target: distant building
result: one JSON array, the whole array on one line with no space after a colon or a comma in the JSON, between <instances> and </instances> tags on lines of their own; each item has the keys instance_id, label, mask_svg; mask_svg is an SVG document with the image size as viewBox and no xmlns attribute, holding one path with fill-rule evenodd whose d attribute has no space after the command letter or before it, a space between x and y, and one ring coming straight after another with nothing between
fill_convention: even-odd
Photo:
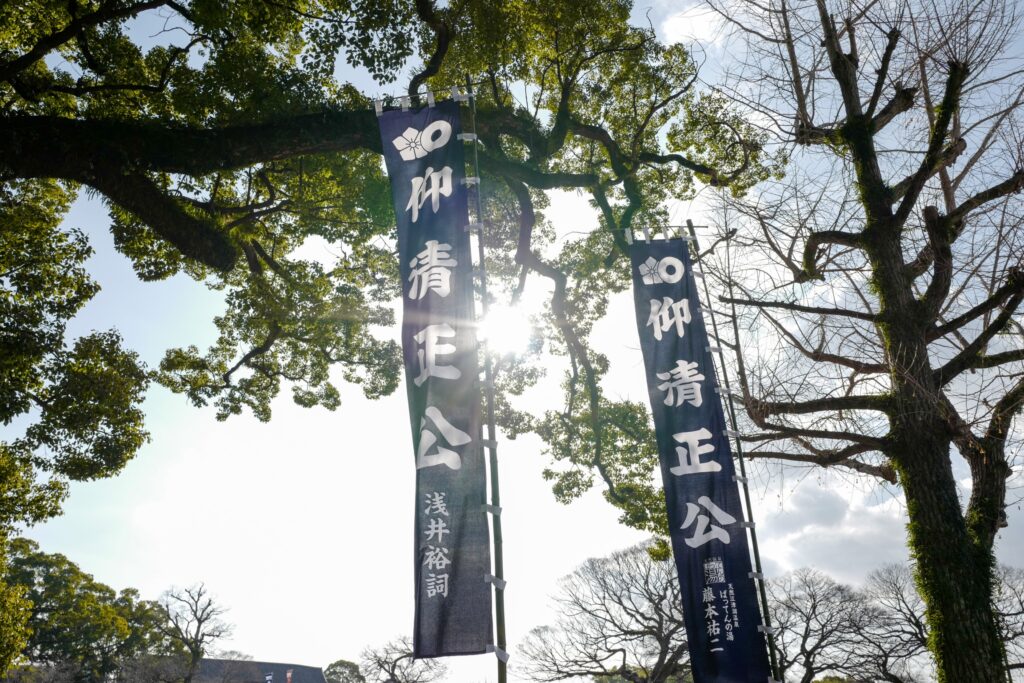
<instances>
[{"instance_id":1,"label":"distant building","mask_svg":"<svg viewBox=\"0 0 1024 683\"><path fill-rule=\"evenodd\" d=\"M281 663L244 660L236 660L204 658L201 663L192 683L327 683L322 668L316 667Z\"/></svg>"}]
</instances>

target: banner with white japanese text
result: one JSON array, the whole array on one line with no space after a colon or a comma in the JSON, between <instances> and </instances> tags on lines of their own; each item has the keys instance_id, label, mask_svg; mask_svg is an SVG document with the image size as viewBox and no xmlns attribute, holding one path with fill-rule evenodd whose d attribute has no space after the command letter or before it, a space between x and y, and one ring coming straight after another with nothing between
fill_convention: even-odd
<instances>
[{"instance_id":1,"label":"banner with white japanese text","mask_svg":"<svg viewBox=\"0 0 1024 683\"><path fill-rule=\"evenodd\" d=\"M449 101L409 111L384 111L379 118L384 157L390 180L396 217L403 298L402 343L416 467L414 657L480 654L492 643L491 588L484 578L491 572L488 520L485 507L486 485L481 436L480 399L467 196L458 103Z\"/></svg>"},{"instance_id":2,"label":"banner with white japanese text","mask_svg":"<svg viewBox=\"0 0 1024 683\"><path fill-rule=\"evenodd\" d=\"M747 536L722 405L686 241L679 239L634 242L631 250L636 317L656 432L673 551L680 582L694 683L767 683L771 678L756 589L753 578Z\"/></svg>"}]
</instances>

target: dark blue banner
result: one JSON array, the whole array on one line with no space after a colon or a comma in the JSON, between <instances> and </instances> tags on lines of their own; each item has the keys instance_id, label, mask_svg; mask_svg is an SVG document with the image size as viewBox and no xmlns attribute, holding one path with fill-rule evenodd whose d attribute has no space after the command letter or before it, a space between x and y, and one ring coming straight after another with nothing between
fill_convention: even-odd
<instances>
[{"instance_id":1,"label":"dark blue banner","mask_svg":"<svg viewBox=\"0 0 1024 683\"><path fill-rule=\"evenodd\" d=\"M686 242L682 238L633 243L631 253L636 314L658 444L672 546L682 590L684 613L695 683L765 683L771 679L766 646L751 565L746 529L716 377Z\"/></svg>"},{"instance_id":2,"label":"dark blue banner","mask_svg":"<svg viewBox=\"0 0 1024 683\"><path fill-rule=\"evenodd\" d=\"M429 657L483 653L492 642L491 589L484 577L491 572L484 461L481 440L480 393L474 320L474 303L463 148L458 103L449 101L414 110L384 112L379 119L385 161L390 178L398 231L398 243L404 305L402 339L417 478L415 525L416 566L414 656Z\"/></svg>"}]
</instances>

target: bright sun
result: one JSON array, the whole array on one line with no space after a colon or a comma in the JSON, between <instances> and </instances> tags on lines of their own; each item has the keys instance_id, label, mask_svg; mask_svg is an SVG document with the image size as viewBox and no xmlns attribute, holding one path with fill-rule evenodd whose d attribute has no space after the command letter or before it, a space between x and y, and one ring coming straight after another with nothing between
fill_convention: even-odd
<instances>
[{"instance_id":1,"label":"bright sun","mask_svg":"<svg viewBox=\"0 0 1024 683\"><path fill-rule=\"evenodd\" d=\"M486 317L479 322L479 338L487 341L489 350L500 355L525 353L529 345L533 329L533 325L529 315L522 306L510 306L506 304L495 304L490 307Z\"/></svg>"}]
</instances>

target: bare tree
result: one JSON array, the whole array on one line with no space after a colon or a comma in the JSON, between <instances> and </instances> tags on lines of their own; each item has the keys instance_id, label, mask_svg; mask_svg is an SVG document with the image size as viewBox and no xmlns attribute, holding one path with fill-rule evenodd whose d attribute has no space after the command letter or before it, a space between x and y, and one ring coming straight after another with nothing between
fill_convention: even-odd
<instances>
[{"instance_id":1,"label":"bare tree","mask_svg":"<svg viewBox=\"0 0 1024 683\"><path fill-rule=\"evenodd\" d=\"M802 568L789 573L767 583L772 623L776 630L775 639L780 672L784 680L795 680L801 683L811 683L819 673L847 673L857 665L856 643L859 627L874 617L872 606L851 587L838 583L826 575L814 569Z\"/></svg>"},{"instance_id":2,"label":"bare tree","mask_svg":"<svg viewBox=\"0 0 1024 683\"><path fill-rule=\"evenodd\" d=\"M80 666L73 662L56 663L30 666L16 667L6 672L5 676L1 679L4 683L74 683L79 680Z\"/></svg>"},{"instance_id":3,"label":"bare tree","mask_svg":"<svg viewBox=\"0 0 1024 683\"><path fill-rule=\"evenodd\" d=\"M689 660L678 580L672 562L652 560L645 543L602 558L590 559L570 575L561 579L561 591L554 599L561 615L553 627L544 626L532 629L520 649L527 662L522 671L536 681L555 681L588 676L598 680L638 683L664 683L680 679L689 672Z\"/></svg>"},{"instance_id":4,"label":"bare tree","mask_svg":"<svg viewBox=\"0 0 1024 683\"><path fill-rule=\"evenodd\" d=\"M1007 664L1010 671L1024 671L1024 569L1000 565L997 572L996 603L1000 621L1000 626L1007 653Z\"/></svg>"},{"instance_id":5,"label":"bare tree","mask_svg":"<svg viewBox=\"0 0 1024 683\"><path fill-rule=\"evenodd\" d=\"M187 655L181 654L148 654L126 660L122 662L114 678L117 683L180 683L185 677L189 668L189 659Z\"/></svg>"},{"instance_id":6,"label":"bare tree","mask_svg":"<svg viewBox=\"0 0 1024 683\"><path fill-rule=\"evenodd\" d=\"M1024 357L1020 305L1024 298L1022 225L1024 62L1014 38L1019 28L1018 3L989 0L706 0L743 42L723 89L788 150L795 163L788 182L725 204L723 214L737 234L715 271L740 317L744 346L738 366L752 457L852 470L899 486L907 501L909 545L914 555L940 681L995 681L1004 677L1002 641L993 603L993 543L1005 517L1013 421L1024 403ZM970 475L970 491L960 490L956 479Z\"/></svg>"},{"instance_id":7,"label":"bare tree","mask_svg":"<svg viewBox=\"0 0 1024 683\"><path fill-rule=\"evenodd\" d=\"M210 653L214 658L225 661L219 669L217 677L217 683L246 683L259 680L261 676L260 670L253 662L253 657L245 653L234 650L225 650Z\"/></svg>"},{"instance_id":8,"label":"bare tree","mask_svg":"<svg viewBox=\"0 0 1024 683\"><path fill-rule=\"evenodd\" d=\"M210 646L218 640L231 634L232 626L221 619L227 610L215 602L203 584L201 583L190 587L179 589L172 588L164 593L160 600L161 606L165 613L167 622L162 627L164 634L174 642L179 644L188 653L188 665L183 679L185 683L191 683L201 660Z\"/></svg>"},{"instance_id":9,"label":"bare tree","mask_svg":"<svg viewBox=\"0 0 1024 683\"><path fill-rule=\"evenodd\" d=\"M914 585L911 568L904 564L889 564L869 574L862 591L865 597L875 608L875 618L858 626L857 632L860 664L857 669L860 678L885 681L889 683L913 683L934 678L932 661L928 653L928 629L925 619L925 606Z\"/></svg>"},{"instance_id":10,"label":"bare tree","mask_svg":"<svg viewBox=\"0 0 1024 683\"><path fill-rule=\"evenodd\" d=\"M361 666L363 674L369 683L426 683L443 679L447 673L445 665L438 659L414 659L412 644L409 638L404 636L393 640L380 647L365 649L361 654L362 661Z\"/></svg>"}]
</instances>

